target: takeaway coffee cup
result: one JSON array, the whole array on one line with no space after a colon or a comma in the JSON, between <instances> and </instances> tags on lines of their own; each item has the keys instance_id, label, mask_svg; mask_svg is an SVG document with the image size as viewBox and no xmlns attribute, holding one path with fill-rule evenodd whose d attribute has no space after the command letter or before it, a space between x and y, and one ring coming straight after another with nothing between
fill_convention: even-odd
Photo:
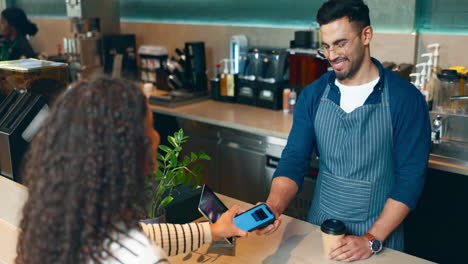
<instances>
[{"instance_id":1,"label":"takeaway coffee cup","mask_svg":"<svg viewBox=\"0 0 468 264\"><path fill-rule=\"evenodd\" d=\"M325 256L328 256L330 252L331 247L333 247L339 240L345 236L346 229L345 225L342 221L334 219L329 219L324 221L321 225L322 240L323 244L323 248Z\"/></svg>"}]
</instances>

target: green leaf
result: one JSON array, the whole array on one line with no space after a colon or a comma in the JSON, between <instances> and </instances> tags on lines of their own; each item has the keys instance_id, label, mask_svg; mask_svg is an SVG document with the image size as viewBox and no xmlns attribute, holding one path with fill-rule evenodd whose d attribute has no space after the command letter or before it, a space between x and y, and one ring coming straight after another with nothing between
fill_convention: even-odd
<instances>
[{"instance_id":1,"label":"green leaf","mask_svg":"<svg viewBox=\"0 0 468 264\"><path fill-rule=\"evenodd\" d=\"M161 202L160 207L161 209L166 207L169 203L173 201L174 198L172 196L168 196L164 198Z\"/></svg>"},{"instance_id":2,"label":"green leaf","mask_svg":"<svg viewBox=\"0 0 468 264\"><path fill-rule=\"evenodd\" d=\"M155 180L158 182L162 180L164 176L162 171L158 169L159 170L157 170L152 174L155 176Z\"/></svg>"},{"instance_id":3,"label":"green leaf","mask_svg":"<svg viewBox=\"0 0 468 264\"><path fill-rule=\"evenodd\" d=\"M171 167L177 167L178 163L178 157L176 155L172 155L170 158L170 162L169 160Z\"/></svg>"},{"instance_id":4,"label":"green leaf","mask_svg":"<svg viewBox=\"0 0 468 264\"><path fill-rule=\"evenodd\" d=\"M157 156L158 160L163 162L164 160L165 162L165 158L162 154L158 153ZM161 163L160 166L162 166Z\"/></svg>"},{"instance_id":5,"label":"green leaf","mask_svg":"<svg viewBox=\"0 0 468 264\"><path fill-rule=\"evenodd\" d=\"M199 156L200 159L207 160L211 160L211 157L202 151L200 151Z\"/></svg>"},{"instance_id":6,"label":"green leaf","mask_svg":"<svg viewBox=\"0 0 468 264\"><path fill-rule=\"evenodd\" d=\"M183 184L185 181L185 175L183 171L181 170L180 169L177 173L176 180L177 178L177 180L175 184L176 185Z\"/></svg>"},{"instance_id":7,"label":"green leaf","mask_svg":"<svg viewBox=\"0 0 468 264\"><path fill-rule=\"evenodd\" d=\"M201 169L202 169L202 165L200 164L199 164L195 166L192 171L194 174L198 174Z\"/></svg>"},{"instance_id":8,"label":"green leaf","mask_svg":"<svg viewBox=\"0 0 468 264\"><path fill-rule=\"evenodd\" d=\"M170 136L168 136L168 139L167 137L169 143L174 147L178 147L178 145L174 137Z\"/></svg>"},{"instance_id":9,"label":"green leaf","mask_svg":"<svg viewBox=\"0 0 468 264\"><path fill-rule=\"evenodd\" d=\"M183 138L184 134L183 136L183 131L181 128L179 131L175 133L175 137L178 142L181 142Z\"/></svg>"},{"instance_id":10,"label":"green leaf","mask_svg":"<svg viewBox=\"0 0 468 264\"><path fill-rule=\"evenodd\" d=\"M195 153L191 152L191 162L192 162L198 159L198 157Z\"/></svg>"},{"instance_id":11,"label":"green leaf","mask_svg":"<svg viewBox=\"0 0 468 264\"><path fill-rule=\"evenodd\" d=\"M168 152L172 151L171 150L171 148L168 148L170 147L164 145L160 145L159 148L160 149L167 153Z\"/></svg>"},{"instance_id":12,"label":"green leaf","mask_svg":"<svg viewBox=\"0 0 468 264\"><path fill-rule=\"evenodd\" d=\"M183 163L182 161L182 166L185 166L191 163L191 161L189 157L188 156L184 156Z\"/></svg>"},{"instance_id":13,"label":"green leaf","mask_svg":"<svg viewBox=\"0 0 468 264\"><path fill-rule=\"evenodd\" d=\"M158 185L156 196L162 196L166 190L166 186L163 185L163 184L159 184L161 185Z\"/></svg>"},{"instance_id":14,"label":"green leaf","mask_svg":"<svg viewBox=\"0 0 468 264\"><path fill-rule=\"evenodd\" d=\"M173 151L171 150L169 153L168 151L164 157L164 161L166 161L170 160L173 155Z\"/></svg>"}]
</instances>

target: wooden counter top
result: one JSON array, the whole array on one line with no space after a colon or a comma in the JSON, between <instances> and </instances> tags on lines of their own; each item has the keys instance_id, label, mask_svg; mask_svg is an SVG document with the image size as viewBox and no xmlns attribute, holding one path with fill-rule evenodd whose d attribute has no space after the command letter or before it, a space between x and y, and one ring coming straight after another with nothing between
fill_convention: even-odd
<instances>
[{"instance_id":1,"label":"wooden counter top","mask_svg":"<svg viewBox=\"0 0 468 264\"><path fill-rule=\"evenodd\" d=\"M333 263L344 263L327 259L322 252L322 246L321 235L319 227L303 221L282 215L282 223L279 229L271 235L267 236L257 236L255 232L251 232L248 237L237 239L235 248L230 248L210 247L210 245L205 245L194 252L177 256L169 257L171 263L194 263L239 264L250 264L261 263L265 264L308 263L320 264ZM366 260L355 262L356 263L371 264L375 263L384 264L393 264L398 263L413 264L434 263L394 250L385 248L382 252ZM239 204L248 210L252 205L233 199L223 195L219 195L220 198L229 208L235 204Z\"/></svg>"},{"instance_id":2,"label":"wooden counter top","mask_svg":"<svg viewBox=\"0 0 468 264\"><path fill-rule=\"evenodd\" d=\"M205 100L182 106L171 108L161 106L151 105L153 112L164 114L205 123L239 130L263 136L270 136L283 139L287 139L293 122L293 115L289 114L285 114L281 111L277 111L261 108L245 105L228 103L209 100ZM468 176L468 167L450 162L450 159L436 159L432 154L429 161L429 168L460 174Z\"/></svg>"}]
</instances>

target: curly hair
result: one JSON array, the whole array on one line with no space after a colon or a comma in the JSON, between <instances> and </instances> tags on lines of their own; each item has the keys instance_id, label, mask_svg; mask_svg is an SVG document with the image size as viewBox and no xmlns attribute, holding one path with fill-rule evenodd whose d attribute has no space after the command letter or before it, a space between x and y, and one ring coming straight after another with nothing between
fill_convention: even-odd
<instances>
[{"instance_id":1,"label":"curly hair","mask_svg":"<svg viewBox=\"0 0 468 264\"><path fill-rule=\"evenodd\" d=\"M145 167L152 162L150 143L144 126L148 108L145 97L138 87L126 81L102 77L90 82L81 82L60 96L43 126L32 142L23 173L24 182L29 189L29 197L24 207L18 246L16 263L26 264L57 263L99 263L111 254L109 248L115 234L125 234L128 230L138 227L136 204L142 204L142 197L145 173L149 172Z\"/></svg>"}]
</instances>

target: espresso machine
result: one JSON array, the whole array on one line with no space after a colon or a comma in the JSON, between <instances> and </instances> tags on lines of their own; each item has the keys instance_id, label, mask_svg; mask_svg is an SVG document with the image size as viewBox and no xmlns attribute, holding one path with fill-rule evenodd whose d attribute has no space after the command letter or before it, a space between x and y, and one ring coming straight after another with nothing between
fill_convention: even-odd
<instances>
[{"instance_id":1,"label":"espresso machine","mask_svg":"<svg viewBox=\"0 0 468 264\"><path fill-rule=\"evenodd\" d=\"M103 73L103 64L101 46L103 35L111 35L120 33L120 23L119 0L108 0L104 1L88 0L65 0L67 13L71 23L70 36L63 39L63 49L69 63L71 76L72 81L88 78L93 75Z\"/></svg>"}]
</instances>

